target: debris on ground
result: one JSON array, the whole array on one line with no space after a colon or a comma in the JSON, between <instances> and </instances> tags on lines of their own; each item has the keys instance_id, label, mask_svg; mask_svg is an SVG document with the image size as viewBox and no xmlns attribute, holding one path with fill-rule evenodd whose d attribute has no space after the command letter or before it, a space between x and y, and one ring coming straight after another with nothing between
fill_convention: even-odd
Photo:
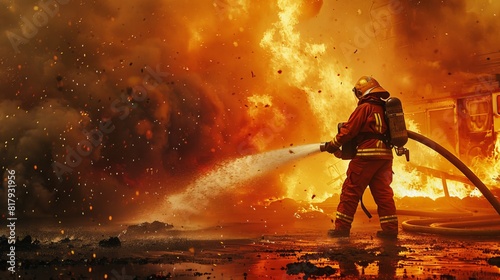
<instances>
[{"instance_id":1,"label":"debris on ground","mask_svg":"<svg viewBox=\"0 0 500 280\"><path fill-rule=\"evenodd\" d=\"M293 262L295 263L290 263L286 265L286 268L287 274L292 275L297 275L301 273L304 273L304 279L308 279L311 276L329 276L336 273L338 271L330 266L320 267L319 267L315 265L310 262Z\"/></svg>"},{"instance_id":2,"label":"debris on ground","mask_svg":"<svg viewBox=\"0 0 500 280\"><path fill-rule=\"evenodd\" d=\"M117 237L110 237L110 238L106 240L107 239L99 241L99 246L104 247L119 247L121 246L121 242L119 238Z\"/></svg>"}]
</instances>

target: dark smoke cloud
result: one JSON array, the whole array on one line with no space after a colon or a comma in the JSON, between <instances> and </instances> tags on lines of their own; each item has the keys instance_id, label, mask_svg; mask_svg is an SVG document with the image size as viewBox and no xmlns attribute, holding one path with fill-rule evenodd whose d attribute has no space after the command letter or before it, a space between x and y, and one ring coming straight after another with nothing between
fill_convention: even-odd
<instances>
[{"instance_id":1,"label":"dark smoke cloud","mask_svg":"<svg viewBox=\"0 0 500 280\"><path fill-rule=\"evenodd\" d=\"M483 74L494 74L499 71L498 67L490 58L500 51L498 38L495 34L499 33L498 16L498 3L491 1L479 1L449 0L447 1L400 1L402 12L396 15L395 26L398 44L393 58L400 71L412 77L410 88L406 86L406 91L411 91L411 87L416 91L422 91L425 85L432 85L435 90L434 94L441 92L458 91L463 90L464 83L471 81L479 83Z\"/></svg>"}]
</instances>

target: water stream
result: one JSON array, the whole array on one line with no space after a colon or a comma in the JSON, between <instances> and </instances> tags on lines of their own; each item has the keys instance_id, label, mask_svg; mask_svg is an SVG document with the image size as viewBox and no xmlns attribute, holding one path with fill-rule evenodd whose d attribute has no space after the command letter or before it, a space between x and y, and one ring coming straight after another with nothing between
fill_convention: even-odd
<instances>
[{"instance_id":1,"label":"water stream","mask_svg":"<svg viewBox=\"0 0 500 280\"><path fill-rule=\"evenodd\" d=\"M278 167L294 161L320 152L320 143L315 144L309 144L293 147L280 149L247 156L223 162L211 171L199 177L192 183L181 193L170 196L167 200L169 210L195 213L203 210L208 203L208 199L213 198L222 193L230 191L253 179L266 174Z\"/></svg>"}]
</instances>

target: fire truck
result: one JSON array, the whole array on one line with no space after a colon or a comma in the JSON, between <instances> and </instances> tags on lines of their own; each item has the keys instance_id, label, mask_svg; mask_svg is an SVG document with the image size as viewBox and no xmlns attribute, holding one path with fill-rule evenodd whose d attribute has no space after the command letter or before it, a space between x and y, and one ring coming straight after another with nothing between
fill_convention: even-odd
<instances>
[{"instance_id":1,"label":"fire truck","mask_svg":"<svg viewBox=\"0 0 500 280\"><path fill-rule=\"evenodd\" d=\"M499 85L500 75L495 75L493 79L489 78L477 83L473 87L463 87L468 89L461 92L438 95L434 98L426 98L420 101L411 101L405 103L405 115L407 120L413 121L420 133L432 139L453 153L467 164L472 163L476 157L492 157L496 145L500 145L500 89Z\"/></svg>"}]
</instances>

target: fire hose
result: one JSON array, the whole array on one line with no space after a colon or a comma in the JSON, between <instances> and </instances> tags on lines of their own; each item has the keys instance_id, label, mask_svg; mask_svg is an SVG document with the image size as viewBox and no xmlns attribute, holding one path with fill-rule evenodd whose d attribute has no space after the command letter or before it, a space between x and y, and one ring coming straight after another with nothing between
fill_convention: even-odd
<instances>
[{"instance_id":1,"label":"fire hose","mask_svg":"<svg viewBox=\"0 0 500 280\"><path fill-rule=\"evenodd\" d=\"M473 235L494 236L500 235L500 229L493 229L494 226L500 227L500 217L496 215L476 216L471 216L467 217L459 215L455 217L432 218L409 220L402 222L402 226L403 230L411 232L418 232L449 235L465 235L469 236ZM408 138L425 145L438 153L460 170L483 195L500 216L500 203L483 182L461 161L457 157L440 145L432 140L416 132L408 131ZM399 214L413 215L418 216L426 216L424 212L418 211L398 211Z\"/></svg>"}]
</instances>

